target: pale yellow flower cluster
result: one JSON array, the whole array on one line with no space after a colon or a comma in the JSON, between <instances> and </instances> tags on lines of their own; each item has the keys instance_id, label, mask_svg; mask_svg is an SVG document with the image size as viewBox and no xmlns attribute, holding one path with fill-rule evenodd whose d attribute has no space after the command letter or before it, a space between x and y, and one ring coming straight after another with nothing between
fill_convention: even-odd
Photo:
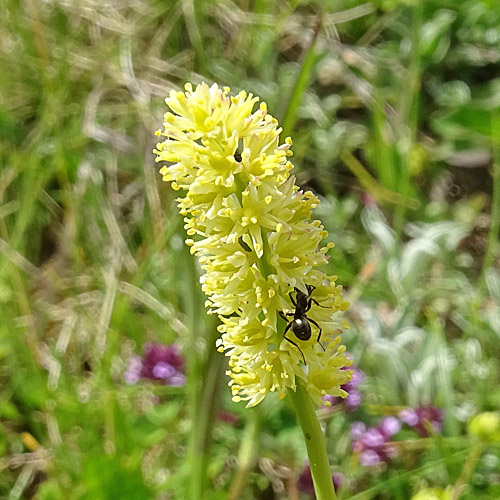
<instances>
[{"instance_id":1,"label":"pale yellow flower cluster","mask_svg":"<svg viewBox=\"0 0 500 500\"><path fill-rule=\"evenodd\" d=\"M184 192L178 203L189 238L185 241L198 258L205 273L201 280L210 313L218 314L221 320L218 348L229 356L233 401L246 400L249 407L258 404L268 392L276 391L284 398L287 388L295 390L297 377L303 380L314 399L319 403L323 395L346 396L340 386L349 380L351 372L340 368L350 364L340 343L340 323L335 314L349 306L343 299L341 287L335 284L336 277L329 277L316 268L327 263L326 252L332 245L319 246L327 234L319 220L311 220L311 213L318 203L317 197L310 192L301 192L290 174L291 139L280 145L278 122L267 111L265 102L253 113L257 98L242 92L231 98L228 88L221 89L215 84L210 87L203 83L194 88L188 83L185 92L171 92L166 102L171 111L165 114L164 129L156 133L165 138L156 147L157 161L169 162L159 170L165 181L170 181L173 188ZM299 346L301 351L283 336L287 323L279 315L279 311L294 312L291 298L296 296L295 288L308 294L307 285L313 285L311 310L306 314L322 328L321 345L317 341L319 330L312 324L311 340L299 341L290 328L286 336Z\"/></svg>"}]
</instances>

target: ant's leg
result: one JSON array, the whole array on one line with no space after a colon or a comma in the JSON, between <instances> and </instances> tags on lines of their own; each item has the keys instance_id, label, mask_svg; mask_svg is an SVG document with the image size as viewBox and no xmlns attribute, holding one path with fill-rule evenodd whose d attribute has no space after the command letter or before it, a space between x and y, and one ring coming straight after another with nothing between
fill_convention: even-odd
<instances>
[{"instance_id":1,"label":"ant's leg","mask_svg":"<svg viewBox=\"0 0 500 500\"><path fill-rule=\"evenodd\" d=\"M325 352L326 350L322 344L321 344L320 340L322 332L322 330L320 326L313 320L309 318L307 318L309 322L310 322L316 326L319 330L318 337L317 336L317 341L320 345Z\"/></svg>"},{"instance_id":2,"label":"ant's leg","mask_svg":"<svg viewBox=\"0 0 500 500\"><path fill-rule=\"evenodd\" d=\"M329 308L328 306L324 306L318 303L315 299L311 297L312 293L316 288L315 286L311 285L306 285L308 290L308 297L309 301L308 302L308 307L306 311L308 311L309 310L311 306L311 301L320 307L325 308Z\"/></svg>"},{"instance_id":3,"label":"ant's leg","mask_svg":"<svg viewBox=\"0 0 500 500\"><path fill-rule=\"evenodd\" d=\"M296 299L295 301L292 295L293 292L289 292L289 294L291 301L295 308L297 306Z\"/></svg>"},{"instance_id":4,"label":"ant's leg","mask_svg":"<svg viewBox=\"0 0 500 500\"><path fill-rule=\"evenodd\" d=\"M283 311L279 311L278 313L281 317L287 321L288 321L288 318L285 316L294 316L294 313L283 313Z\"/></svg>"},{"instance_id":5,"label":"ant's leg","mask_svg":"<svg viewBox=\"0 0 500 500\"><path fill-rule=\"evenodd\" d=\"M324 308L328 308L330 307L326 306L320 304L314 299L309 299L313 302L318 306Z\"/></svg>"},{"instance_id":6,"label":"ant's leg","mask_svg":"<svg viewBox=\"0 0 500 500\"><path fill-rule=\"evenodd\" d=\"M301 354L303 358L304 364L307 365L304 354L303 353L299 346L296 343L286 336L286 334L291 327L292 326L292 322L290 322L287 326L283 334L283 336L286 340L292 344L298 349Z\"/></svg>"},{"instance_id":7,"label":"ant's leg","mask_svg":"<svg viewBox=\"0 0 500 500\"><path fill-rule=\"evenodd\" d=\"M307 365L307 363L304 354L298 345L293 341L287 337L286 336L284 332L283 336L286 340L292 344L298 349L301 354L302 355L304 364Z\"/></svg>"},{"instance_id":8,"label":"ant's leg","mask_svg":"<svg viewBox=\"0 0 500 500\"><path fill-rule=\"evenodd\" d=\"M317 300L311 297L312 292L315 290L315 287L311 285L308 285L307 284L309 293L308 296L307 308L306 308L305 312L307 312L311 309L312 303L313 303L320 307L325 308L330 308L327 306L325 306L318 303Z\"/></svg>"}]
</instances>

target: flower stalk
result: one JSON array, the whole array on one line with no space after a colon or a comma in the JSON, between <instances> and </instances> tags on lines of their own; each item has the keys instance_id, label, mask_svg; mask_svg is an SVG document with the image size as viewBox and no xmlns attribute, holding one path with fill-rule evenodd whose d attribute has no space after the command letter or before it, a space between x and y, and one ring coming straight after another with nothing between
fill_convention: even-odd
<instances>
[{"instance_id":1,"label":"flower stalk","mask_svg":"<svg viewBox=\"0 0 500 500\"><path fill-rule=\"evenodd\" d=\"M334 486L329 466L324 436L319 423L316 413L316 409L312 402L311 398L303 384L299 383L295 391L290 390L289 392L297 417L298 422L302 430L307 450L311 472L312 476L317 500L334 500L336 497Z\"/></svg>"}]
</instances>

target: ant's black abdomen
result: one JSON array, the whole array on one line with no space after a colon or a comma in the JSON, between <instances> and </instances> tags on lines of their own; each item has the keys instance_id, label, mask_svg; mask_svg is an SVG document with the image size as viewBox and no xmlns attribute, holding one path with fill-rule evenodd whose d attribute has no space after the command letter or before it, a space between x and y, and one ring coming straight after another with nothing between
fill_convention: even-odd
<instances>
[{"instance_id":1,"label":"ant's black abdomen","mask_svg":"<svg viewBox=\"0 0 500 500\"><path fill-rule=\"evenodd\" d=\"M308 320L305 318L297 318L292 321L291 328L295 336L299 339L305 341L311 339L311 327Z\"/></svg>"}]
</instances>

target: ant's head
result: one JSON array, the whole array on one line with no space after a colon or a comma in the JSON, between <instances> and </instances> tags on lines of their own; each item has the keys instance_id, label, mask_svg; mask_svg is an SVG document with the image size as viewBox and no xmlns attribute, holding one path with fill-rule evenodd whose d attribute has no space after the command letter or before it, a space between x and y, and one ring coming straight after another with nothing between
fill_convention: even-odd
<instances>
[{"instance_id":1,"label":"ant's head","mask_svg":"<svg viewBox=\"0 0 500 500\"><path fill-rule=\"evenodd\" d=\"M313 291L316 287L312 285L306 284L307 293L305 293L297 287L294 287L295 295L297 300L309 299L311 296ZM293 303L293 298L292 301Z\"/></svg>"},{"instance_id":2,"label":"ant's head","mask_svg":"<svg viewBox=\"0 0 500 500\"><path fill-rule=\"evenodd\" d=\"M306 284L307 294L309 296L316 287L312 285ZM296 293L305 294L299 288L295 287L294 288L294 289Z\"/></svg>"}]
</instances>

